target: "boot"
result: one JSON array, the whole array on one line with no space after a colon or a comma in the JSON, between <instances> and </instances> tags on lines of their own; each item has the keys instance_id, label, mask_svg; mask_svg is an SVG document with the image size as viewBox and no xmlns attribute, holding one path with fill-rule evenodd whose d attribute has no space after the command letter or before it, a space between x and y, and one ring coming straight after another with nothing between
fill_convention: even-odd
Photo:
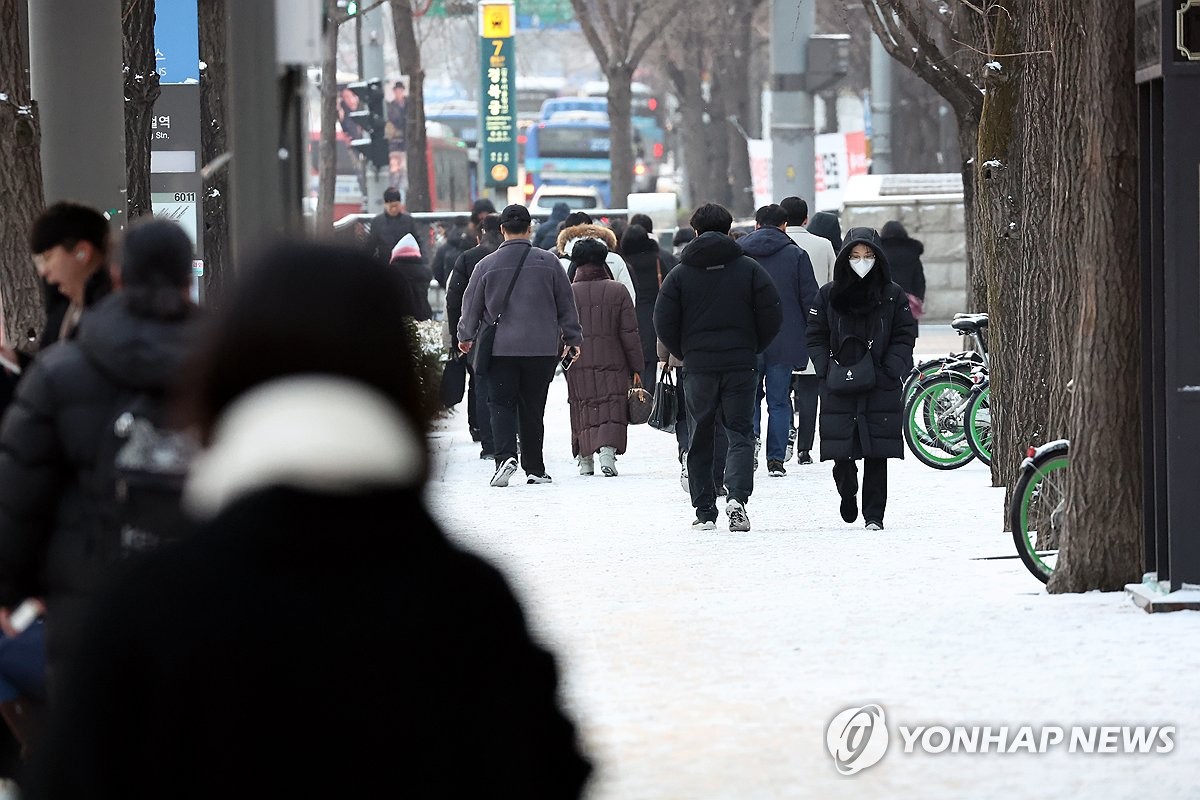
<instances>
[{"instance_id":1,"label":"boot","mask_svg":"<svg viewBox=\"0 0 1200 800\"><path fill-rule=\"evenodd\" d=\"M592 455L580 455L577 459L579 466L579 474L587 476L594 475L594 463Z\"/></svg>"},{"instance_id":2,"label":"boot","mask_svg":"<svg viewBox=\"0 0 1200 800\"><path fill-rule=\"evenodd\" d=\"M607 477L617 476L615 447L609 446L600 447L600 462L602 473Z\"/></svg>"}]
</instances>

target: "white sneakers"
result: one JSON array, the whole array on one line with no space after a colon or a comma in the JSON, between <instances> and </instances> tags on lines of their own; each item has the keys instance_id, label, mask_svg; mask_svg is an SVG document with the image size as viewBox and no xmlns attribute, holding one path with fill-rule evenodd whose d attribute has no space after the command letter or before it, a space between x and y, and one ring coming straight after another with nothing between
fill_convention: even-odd
<instances>
[{"instance_id":1,"label":"white sneakers","mask_svg":"<svg viewBox=\"0 0 1200 800\"><path fill-rule=\"evenodd\" d=\"M507 487L512 474L516 472L518 464L516 459L510 457L499 465L490 481L490 486L495 487Z\"/></svg>"},{"instance_id":2,"label":"white sneakers","mask_svg":"<svg viewBox=\"0 0 1200 800\"><path fill-rule=\"evenodd\" d=\"M734 499L730 499L726 506L726 513L729 519L729 529L732 531L750 531L750 524L745 506L741 501Z\"/></svg>"}]
</instances>

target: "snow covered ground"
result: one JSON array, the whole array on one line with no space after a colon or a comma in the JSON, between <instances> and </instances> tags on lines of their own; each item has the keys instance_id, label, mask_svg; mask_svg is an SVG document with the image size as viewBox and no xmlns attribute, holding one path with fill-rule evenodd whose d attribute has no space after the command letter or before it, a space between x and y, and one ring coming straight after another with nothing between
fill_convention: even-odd
<instances>
[{"instance_id":1,"label":"snow covered ground","mask_svg":"<svg viewBox=\"0 0 1200 800\"><path fill-rule=\"evenodd\" d=\"M466 430L465 405L434 432L434 469L427 500L451 537L504 569L522 599L536 633L559 657L565 703L580 726L585 747L597 768L588 796L594 800L653 798L1067 798L1200 797L1200 613L1145 614L1122 593L1050 597L1017 560L979 560L1016 553L1001 524L1002 490L990 488L987 470L976 462L954 472L936 472L911 458L890 464L886 531L871 533L840 521L829 465L789 466L786 478L768 478L760 466L749 508L752 531L731 534L723 514L717 532L692 532L690 503L679 484L673 437L644 426L633 428L618 478L580 477L570 456L565 382L559 376L552 387L547 412L546 458L553 485L530 486L490 489L491 462L482 462ZM1167 754L1071 754L1054 747L1049 754L904 753L898 725L1084 726L1117 725L1176 726L1174 751ZM826 746L826 726L842 710L878 702L886 711L892 741L884 760L852 777L839 776Z\"/></svg>"}]
</instances>

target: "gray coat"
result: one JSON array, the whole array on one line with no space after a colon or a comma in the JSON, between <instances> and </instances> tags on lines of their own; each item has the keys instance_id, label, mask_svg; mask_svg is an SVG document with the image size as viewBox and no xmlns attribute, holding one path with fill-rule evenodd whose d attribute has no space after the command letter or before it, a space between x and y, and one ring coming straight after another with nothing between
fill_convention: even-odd
<instances>
[{"instance_id":1,"label":"gray coat","mask_svg":"<svg viewBox=\"0 0 1200 800\"><path fill-rule=\"evenodd\" d=\"M563 344L579 346L584 341L571 286L558 260L550 253L539 248L531 248L496 331L493 356L557 356ZM513 239L505 242L493 253L480 260L467 285L457 332L460 342L473 341L482 321L492 322L500 308L521 258L531 246L527 239Z\"/></svg>"}]
</instances>

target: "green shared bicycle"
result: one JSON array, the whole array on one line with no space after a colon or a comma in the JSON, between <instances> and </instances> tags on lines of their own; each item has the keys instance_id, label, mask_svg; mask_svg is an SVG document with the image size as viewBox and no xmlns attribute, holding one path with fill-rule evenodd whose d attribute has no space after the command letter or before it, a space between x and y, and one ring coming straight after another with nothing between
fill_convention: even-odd
<instances>
[{"instance_id":1,"label":"green shared bicycle","mask_svg":"<svg viewBox=\"0 0 1200 800\"><path fill-rule=\"evenodd\" d=\"M1059 545L1059 533L1067 499L1066 486L1067 468L1069 464L1069 440L1055 440L1037 447L1030 447L1014 489L1009 510L1012 532L1018 553L1022 561L1032 574L1045 584L1056 567Z\"/></svg>"}]
</instances>

